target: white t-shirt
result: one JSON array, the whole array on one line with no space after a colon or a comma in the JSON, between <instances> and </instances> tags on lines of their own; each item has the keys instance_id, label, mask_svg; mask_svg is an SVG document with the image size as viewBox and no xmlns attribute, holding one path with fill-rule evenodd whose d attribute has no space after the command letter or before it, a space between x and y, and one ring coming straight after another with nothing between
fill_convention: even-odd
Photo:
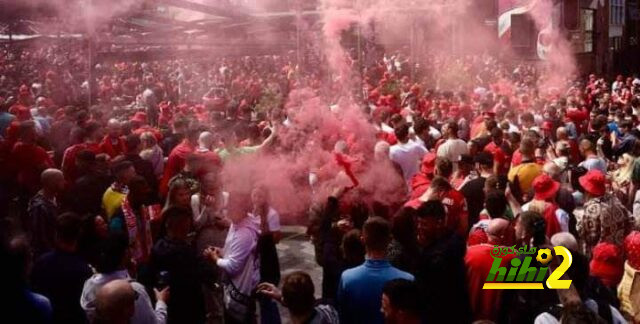
<instances>
[{"instance_id":1,"label":"white t-shirt","mask_svg":"<svg viewBox=\"0 0 640 324\"><path fill-rule=\"evenodd\" d=\"M446 158L450 161L455 164L460 160L460 156L464 154L468 154L469 150L466 142L460 139L448 139L442 144L438 148L437 152L437 156Z\"/></svg>"},{"instance_id":2,"label":"white t-shirt","mask_svg":"<svg viewBox=\"0 0 640 324\"><path fill-rule=\"evenodd\" d=\"M391 160L399 165L403 173L403 177L407 182L418 172L420 163L424 155L427 151L423 146L416 142L410 140L406 143L398 143L390 147L389 156Z\"/></svg>"},{"instance_id":3,"label":"white t-shirt","mask_svg":"<svg viewBox=\"0 0 640 324\"><path fill-rule=\"evenodd\" d=\"M606 162L602 159L598 157L592 156L591 156L580 163L579 166L584 168L588 171L594 170L598 170L606 174L607 168Z\"/></svg>"},{"instance_id":4,"label":"white t-shirt","mask_svg":"<svg viewBox=\"0 0 640 324\"><path fill-rule=\"evenodd\" d=\"M267 216L267 221L269 228L270 232L276 232L281 230L280 219L279 214L276 210L269 206L269 210ZM260 216L249 213L249 215L259 226L260 224Z\"/></svg>"}]
</instances>

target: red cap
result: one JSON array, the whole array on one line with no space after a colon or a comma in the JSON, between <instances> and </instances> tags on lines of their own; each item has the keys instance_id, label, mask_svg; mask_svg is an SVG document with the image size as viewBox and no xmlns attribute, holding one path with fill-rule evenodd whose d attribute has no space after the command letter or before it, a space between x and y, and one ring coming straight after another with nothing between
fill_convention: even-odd
<instances>
[{"instance_id":1,"label":"red cap","mask_svg":"<svg viewBox=\"0 0 640 324\"><path fill-rule=\"evenodd\" d=\"M421 170L420 168L421 173L428 174L433 174L435 169L437 155L434 153L427 153L423 158L421 165Z\"/></svg>"},{"instance_id":2,"label":"red cap","mask_svg":"<svg viewBox=\"0 0 640 324\"><path fill-rule=\"evenodd\" d=\"M628 235L627 235L624 241L624 249L627 256L627 260L629 265L636 270L640 270L640 231L633 231Z\"/></svg>"},{"instance_id":3,"label":"red cap","mask_svg":"<svg viewBox=\"0 0 640 324\"><path fill-rule=\"evenodd\" d=\"M560 183L552 179L548 174L542 174L535 178L532 184L534 191L534 198L538 200L546 200L552 197L557 193L560 188Z\"/></svg>"},{"instance_id":4,"label":"red cap","mask_svg":"<svg viewBox=\"0 0 640 324\"><path fill-rule=\"evenodd\" d=\"M601 280L607 287L616 287L620 281L621 281L624 269L624 261L622 257L622 252L620 247L614 244L606 242L603 242L596 245L593 249L593 256L590 265L590 273Z\"/></svg>"},{"instance_id":5,"label":"red cap","mask_svg":"<svg viewBox=\"0 0 640 324\"><path fill-rule=\"evenodd\" d=\"M585 191L592 195L597 196L604 196L606 189L606 180L605 176L601 171L597 170L591 170L579 178L579 184L583 187Z\"/></svg>"},{"instance_id":6,"label":"red cap","mask_svg":"<svg viewBox=\"0 0 640 324\"><path fill-rule=\"evenodd\" d=\"M143 124L147 122L147 117L146 113L142 112L136 112L132 118L129 120L133 122L138 122L143 123Z\"/></svg>"}]
</instances>

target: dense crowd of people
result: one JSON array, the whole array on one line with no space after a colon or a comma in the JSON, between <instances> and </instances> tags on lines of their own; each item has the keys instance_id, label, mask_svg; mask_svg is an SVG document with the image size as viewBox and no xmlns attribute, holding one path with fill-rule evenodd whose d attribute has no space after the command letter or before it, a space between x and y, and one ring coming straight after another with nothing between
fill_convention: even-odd
<instances>
[{"instance_id":1,"label":"dense crowd of people","mask_svg":"<svg viewBox=\"0 0 640 324\"><path fill-rule=\"evenodd\" d=\"M430 56L427 64L414 64L399 53L380 56L347 82L316 66L298 66L287 56L222 58L193 62L188 60L99 63L89 80L84 50L48 45L35 48L0 47L0 196L3 317L29 323L281 323L280 303L292 323L640 323L640 78L619 76L610 82L596 75L568 80L564 87L541 89L548 72L529 64L508 64L489 56L446 57ZM275 186L247 177L244 186L230 185L224 171L248 161L259 169L264 157L289 155L319 139L336 158L323 161L334 168L307 165L297 169L297 187L308 212L286 217L306 225L323 278L314 278L302 271L281 271L277 247L282 237L280 208L273 200L283 194ZM491 250L511 246L531 248L565 246L574 258L567 275L573 282L569 290L483 290L494 261ZM306 90L326 104L315 107L339 116L352 101L368 132L341 139L342 133L310 139L323 130L300 130L305 96L296 91ZM321 291L316 292L313 280L320 280ZM505 256L500 266L509 266L510 259ZM362 65L349 57L351 68Z\"/></svg>"}]
</instances>

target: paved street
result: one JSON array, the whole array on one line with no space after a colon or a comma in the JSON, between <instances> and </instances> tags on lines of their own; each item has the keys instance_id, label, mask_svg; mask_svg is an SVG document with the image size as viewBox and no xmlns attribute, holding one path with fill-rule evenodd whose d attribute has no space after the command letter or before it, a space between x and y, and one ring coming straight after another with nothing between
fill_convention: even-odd
<instances>
[{"instance_id":1,"label":"paved street","mask_svg":"<svg viewBox=\"0 0 640 324\"><path fill-rule=\"evenodd\" d=\"M315 289L316 297L319 298L321 294L321 285L322 271L315 261L313 246L305 233L306 228L302 226L282 226L283 238L277 246L282 274L283 279L288 272L296 270L301 270L309 273L313 280L315 285ZM290 323L287 311L281 307L280 311L283 323Z\"/></svg>"}]
</instances>

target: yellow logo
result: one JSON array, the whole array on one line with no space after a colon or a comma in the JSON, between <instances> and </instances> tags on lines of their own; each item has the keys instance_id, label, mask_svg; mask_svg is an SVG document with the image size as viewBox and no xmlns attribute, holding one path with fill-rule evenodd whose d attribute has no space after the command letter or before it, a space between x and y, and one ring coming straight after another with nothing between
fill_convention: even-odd
<instances>
[{"instance_id":1,"label":"yellow logo","mask_svg":"<svg viewBox=\"0 0 640 324\"><path fill-rule=\"evenodd\" d=\"M539 262L543 265L544 265L548 264L551 260L552 259L551 250L549 249L539 249L538 252L536 259Z\"/></svg>"},{"instance_id":2,"label":"yellow logo","mask_svg":"<svg viewBox=\"0 0 640 324\"><path fill-rule=\"evenodd\" d=\"M560 280L561 276L568 270L572 263L572 256L570 252L567 248L560 246L553 247L554 255L562 257L562 262L547 276L549 269L548 265L553 258L551 249L539 249L535 258L542 266L535 265L533 254L535 254L536 248L529 249L523 248L516 250L515 246L507 248L503 247L495 246L491 253L494 260L483 289L544 289L543 282L550 289L568 289L571 284L571 280ZM502 257L508 254L513 254L524 257L511 259L510 266L500 266L502 262Z\"/></svg>"}]
</instances>

